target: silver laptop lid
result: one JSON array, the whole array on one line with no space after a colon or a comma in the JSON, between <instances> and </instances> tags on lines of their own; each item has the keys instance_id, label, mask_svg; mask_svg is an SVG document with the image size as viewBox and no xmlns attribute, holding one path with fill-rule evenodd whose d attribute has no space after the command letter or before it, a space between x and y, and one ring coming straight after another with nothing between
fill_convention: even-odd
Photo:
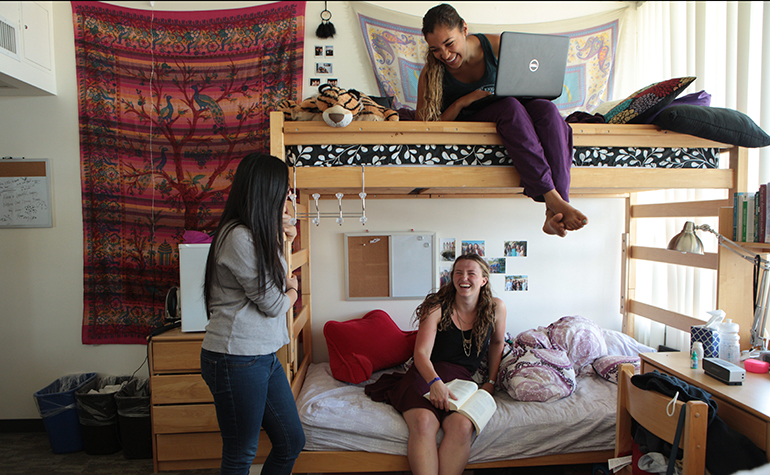
<instances>
[{"instance_id":1,"label":"silver laptop lid","mask_svg":"<svg viewBox=\"0 0 770 475\"><path fill-rule=\"evenodd\" d=\"M569 36L510 32L503 32L501 36L495 90L495 96L509 96L523 98L543 98L551 100L558 98L562 93L569 47Z\"/></svg>"}]
</instances>

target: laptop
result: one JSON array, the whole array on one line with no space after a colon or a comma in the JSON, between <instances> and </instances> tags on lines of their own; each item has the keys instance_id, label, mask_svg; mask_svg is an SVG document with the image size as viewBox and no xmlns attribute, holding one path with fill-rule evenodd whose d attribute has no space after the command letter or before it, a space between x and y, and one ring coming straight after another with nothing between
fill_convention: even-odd
<instances>
[{"instance_id":1,"label":"laptop","mask_svg":"<svg viewBox=\"0 0 770 475\"><path fill-rule=\"evenodd\" d=\"M569 36L512 32L503 32L501 35L497 74L495 82L495 94L478 100L465 109L477 110L502 97L515 97L523 99L541 98L551 100L558 98L562 93L569 47Z\"/></svg>"}]
</instances>

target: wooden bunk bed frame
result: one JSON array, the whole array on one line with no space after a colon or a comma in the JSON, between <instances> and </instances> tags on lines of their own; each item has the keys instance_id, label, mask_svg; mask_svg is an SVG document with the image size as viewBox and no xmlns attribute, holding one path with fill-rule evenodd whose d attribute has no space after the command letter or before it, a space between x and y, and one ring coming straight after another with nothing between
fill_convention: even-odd
<instances>
[{"instance_id":1,"label":"wooden bunk bed frame","mask_svg":"<svg viewBox=\"0 0 770 475\"><path fill-rule=\"evenodd\" d=\"M724 253L701 256L690 256L664 250L634 246L635 219L649 217L691 217L720 216L720 232L725 234L732 229L731 199L636 206L635 194L642 191L665 189L725 189L730 198L735 191L746 191L748 154L747 149L660 129L653 125L572 124L574 146L625 147L716 148L729 155L729 169L697 169L572 167L571 197L625 197L627 206L623 253L623 282L620 301L624 332L633 335L634 315L640 315L689 332L691 324L698 324L700 320L634 301L634 261L640 259L719 270L718 304L735 318L746 309L747 302L737 291L730 301L730 286L745 284L749 273L737 270L740 259ZM488 145L501 143L493 123L449 122L354 122L346 128L332 129L322 122L287 122L281 112L272 112L270 118L271 154L286 160L286 147L294 145L375 144L425 144ZM397 198L414 199L460 197L465 198L521 195L519 176L512 167L371 166L365 170L365 190L368 198ZM289 312L288 322L291 342L281 354L296 399L300 391L312 357L310 257L311 222L307 218L299 220L300 237L293 250L286 250L291 269L301 274L301 305ZM293 469L299 473L370 472L409 472L407 457L375 453L334 451L327 452L303 451ZM338 192L356 195L363 186L361 166L344 167L296 167L294 171L300 198L297 211L307 216L311 195L317 193L328 199ZM613 457L613 450L607 450L485 463L469 464L468 469L525 466L602 463ZM739 321L741 328L748 329L750 324Z\"/></svg>"}]
</instances>

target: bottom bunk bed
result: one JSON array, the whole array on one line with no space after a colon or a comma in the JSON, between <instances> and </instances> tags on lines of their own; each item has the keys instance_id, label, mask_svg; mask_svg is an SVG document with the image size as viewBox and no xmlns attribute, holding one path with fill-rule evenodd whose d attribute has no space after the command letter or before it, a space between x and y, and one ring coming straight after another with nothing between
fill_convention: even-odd
<instances>
[{"instance_id":1,"label":"bottom bunk bed","mask_svg":"<svg viewBox=\"0 0 770 475\"><path fill-rule=\"evenodd\" d=\"M609 330L597 331L592 333L603 338L601 356L591 360L611 363L602 366L585 364L574 379L574 387L568 396L550 398L542 402L517 400L502 386L494 393L497 409L493 417L472 444L468 469L527 466L605 463L613 457L617 403L617 367L623 362L639 362L638 353L653 350L618 332ZM335 379L330 363L310 364L297 404L306 437L305 449L295 463L294 472L377 472L410 471L406 455L408 431L404 418L390 405L372 400L364 392L364 386L388 372L401 370L392 368L373 373L369 381L353 384ZM525 358L509 354L501 365L501 371L524 364L534 364L531 360L523 364ZM575 336L574 341L580 341L580 348L573 351L581 356L589 346L599 355L599 344L587 345L588 337ZM542 385L544 394L551 391L553 381L535 378L529 372L528 385ZM510 348L525 348L518 337Z\"/></svg>"}]
</instances>

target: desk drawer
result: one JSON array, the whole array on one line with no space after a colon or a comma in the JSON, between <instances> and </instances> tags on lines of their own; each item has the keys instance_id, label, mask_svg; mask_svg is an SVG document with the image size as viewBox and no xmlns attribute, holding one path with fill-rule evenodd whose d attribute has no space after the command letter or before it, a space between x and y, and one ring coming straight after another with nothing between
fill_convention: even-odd
<instances>
[{"instance_id":1,"label":"desk drawer","mask_svg":"<svg viewBox=\"0 0 770 475\"><path fill-rule=\"evenodd\" d=\"M200 374L188 374L184 375L160 375L151 377L151 405L168 404L189 404L208 403L213 402L213 397L208 387L202 378Z\"/></svg>"},{"instance_id":2,"label":"desk drawer","mask_svg":"<svg viewBox=\"0 0 770 475\"><path fill-rule=\"evenodd\" d=\"M212 404L191 404L187 405L152 406L152 421L154 433L160 434L203 432L218 432L219 428L216 416L215 406Z\"/></svg>"}]
</instances>

